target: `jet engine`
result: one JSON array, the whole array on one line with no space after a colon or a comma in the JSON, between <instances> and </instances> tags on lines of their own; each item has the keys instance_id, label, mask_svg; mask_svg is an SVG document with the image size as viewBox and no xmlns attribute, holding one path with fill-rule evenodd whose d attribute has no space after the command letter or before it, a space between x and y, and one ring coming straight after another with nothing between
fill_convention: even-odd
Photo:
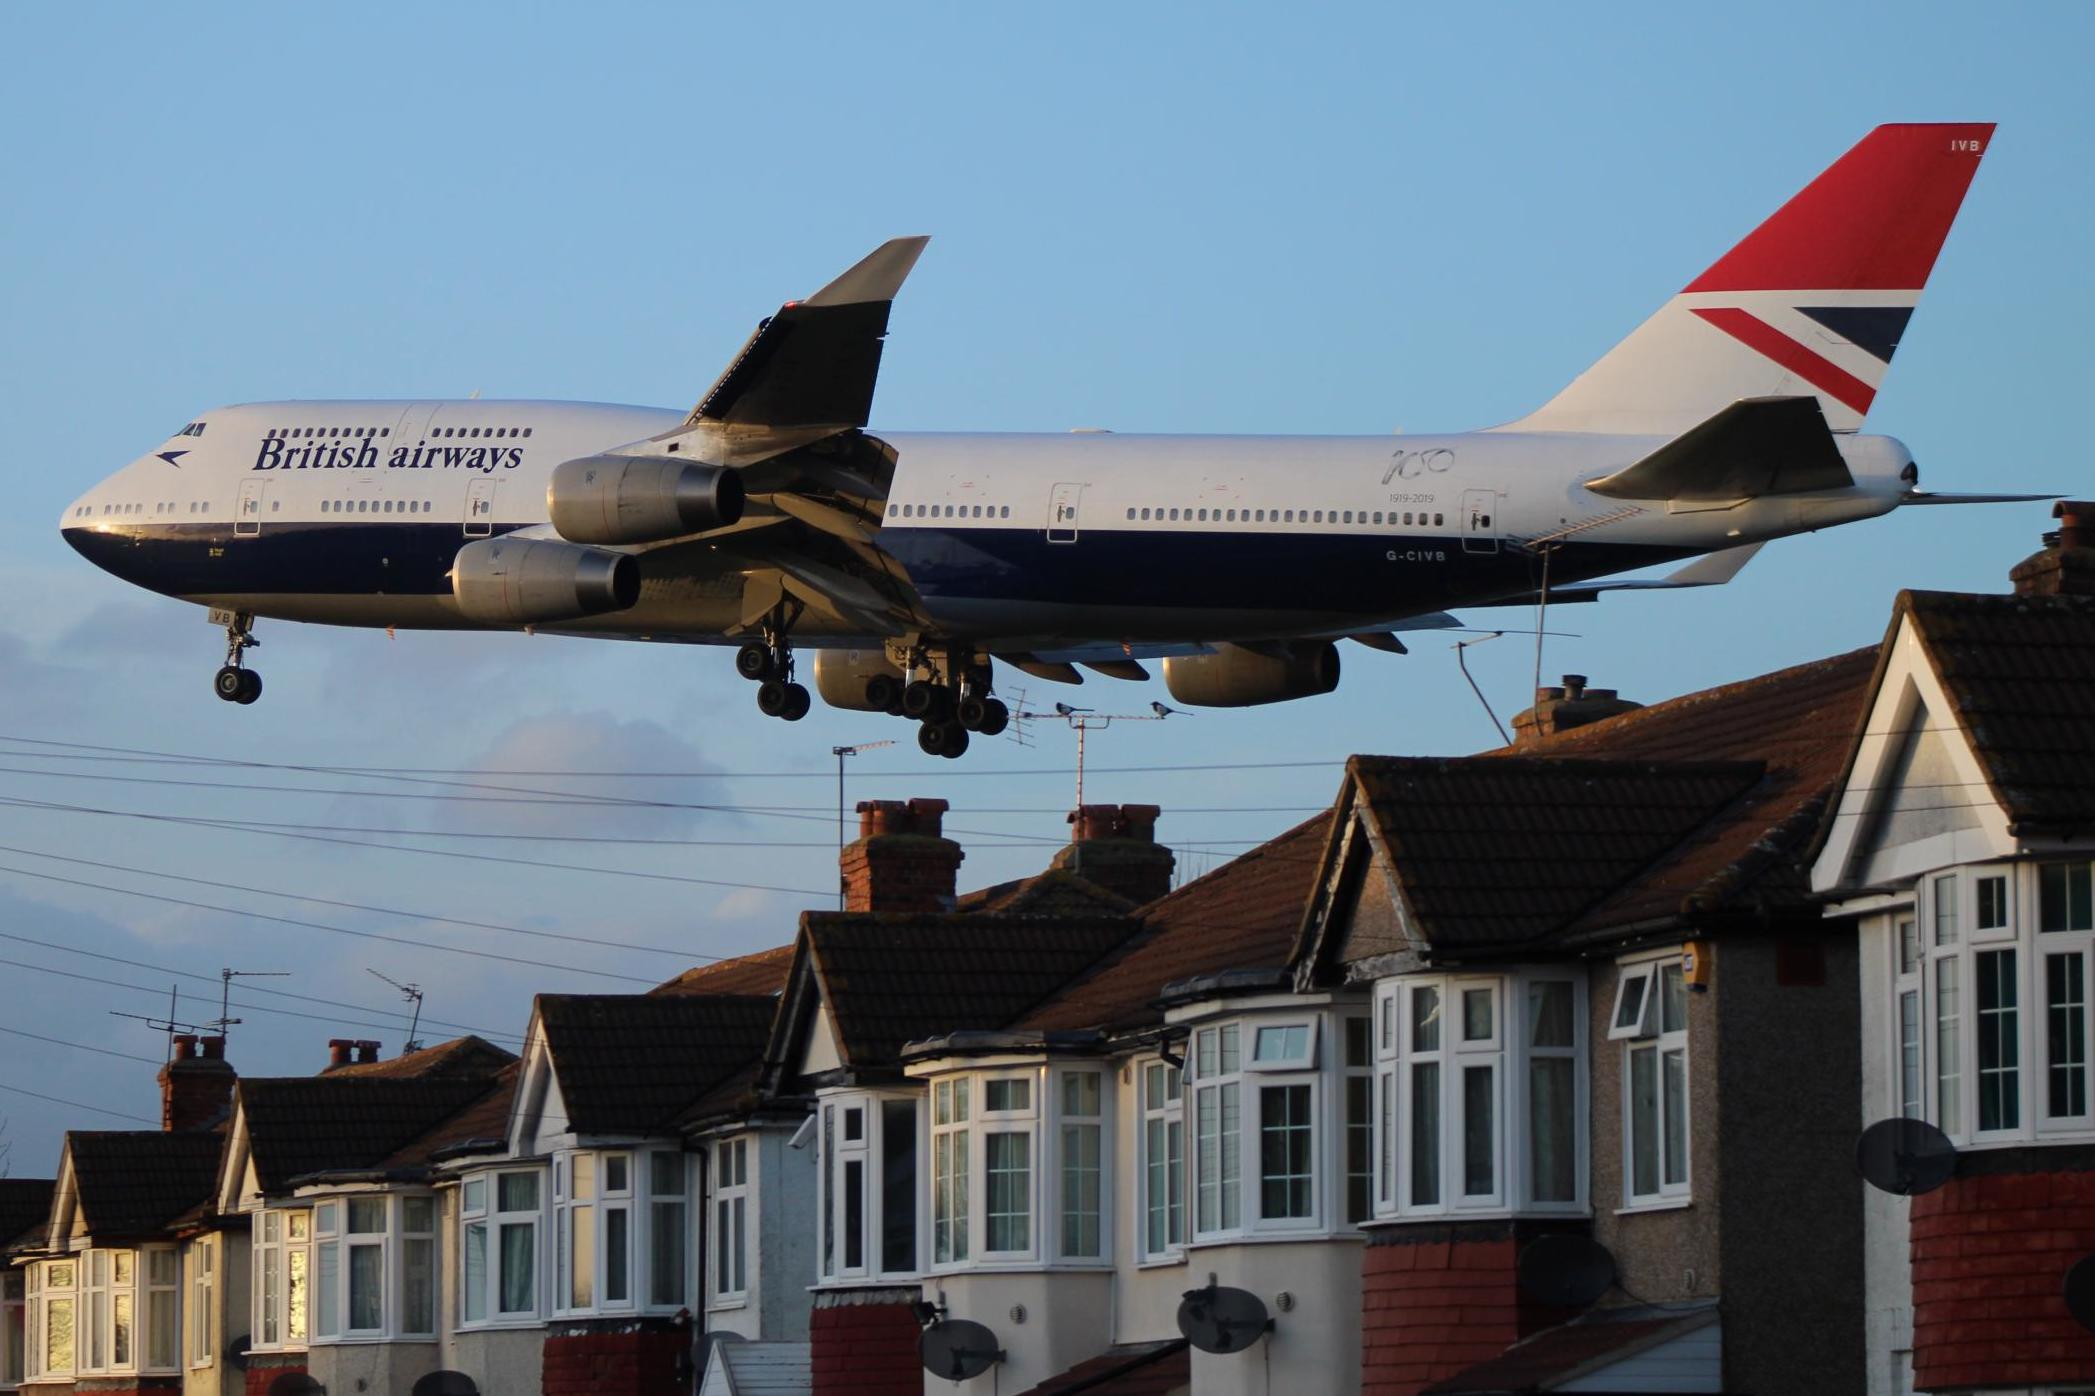
<instances>
[{"instance_id":1,"label":"jet engine","mask_svg":"<svg viewBox=\"0 0 2095 1396\"><path fill-rule=\"evenodd\" d=\"M633 556L554 540L495 537L467 543L457 554L451 574L454 596L463 615L484 623L522 625L558 622L627 609L635 605L640 593L639 567Z\"/></svg>"},{"instance_id":2,"label":"jet engine","mask_svg":"<svg viewBox=\"0 0 2095 1396\"><path fill-rule=\"evenodd\" d=\"M1328 642L1300 642L1284 646L1254 648L1224 644L1214 654L1165 658L1163 663L1165 685L1174 699L1189 706L1244 707L1326 694L1338 687L1341 665L1336 647Z\"/></svg>"},{"instance_id":3,"label":"jet engine","mask_svg":"<svg viewBox=\"0 0 2095 1396\"><path fill-rule=\"evenodd\" d=\"M742 517L746 497L738 472L714 465L658 457L592 456L566 461L554 469L546 489L549 518L561 536L575 543L620 545L661 541L733 524Z\"/></svg>"},{"instance_id":4,"label":"jet engine","mask_svg":"<svg viewBox=\"0 0 2095 1396\"><path fill-rule=\"evenodd\" d=\"M905 678L899 669L888 661L883 651L823 649L817 652L814 665L815 687L826 704L840 709L886 712L899 701Z\"/></svg>"}]
</instances>

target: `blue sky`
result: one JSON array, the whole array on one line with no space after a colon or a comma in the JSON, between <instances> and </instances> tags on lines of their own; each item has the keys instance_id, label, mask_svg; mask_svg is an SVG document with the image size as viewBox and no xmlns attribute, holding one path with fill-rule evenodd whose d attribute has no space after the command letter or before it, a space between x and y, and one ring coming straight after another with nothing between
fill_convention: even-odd
<instances>
[{"instance_id":1,"label":"blue sky","mask_svg":"<svg viewBox=\"0 0 2095 1396\"><path fill-rule=\"evenodd\" d=\"M633 989L694 959L784 942L809 894L833 886L834 742L901 738L855 764L850 798L941 794L968 831L967 885L1030 872L1063 835L1073 738L1049 727L950 765L919 758L900 723L821 710L797 728L759 720L725 653L510 637L424 637L265 625L266 699L238 710L207 693L220 639L193 608L132 592L70 554L54 523L78 492L213 404L291 396L542 396L688 405L758 319L897 233L935 235L895 312L874 423L896 428L1335 432L1458 429L1506 420L1542 401L1878 121L1994 119L2002 125L1870 421L1907 441L1936 488L2086 491L2075 426L2089 377L2095 106L2083 73L2095 12L2081 6L1609 7L989 6L4 8L0 44L18 59L0 96L0 411L9 444L0 527L0 801L0 851L1 1026L81 1046L0 1034L0 1102L17 1176L50 1170L62 1129L122 1123L19 1091L151 1117L153 1063L161 1043L121 1012L164 1013L171 972L289 971L257 1005L353 1020L333 1023L240 1010L230 1055L250 1074L315 1070L332 1035L402 1038L373 969L426 986L433 1018L516 1035L534 990ZM1723 593L1625 598L1560 613L1545 662L1649 700L1874 642L1900 586L1997 590L2046 523L2042 506L1923 511L1774 545ZM1341 692L1304 704L1127 726L1094 737L1088 797L1165 805L1164 834L1198 868L1328 802L1347 752L1458 753L1496 741L1442 641L1400 659L1349 648ZM408 797L491 793L357 778L52 759L59 742L313 766L787 773L654 781L482 780L732 808L570 808ZM1532 641L1511 636L1473 649L1470 663L1503 717L1525 703ZM1032 683L1030 696L1140 712L1162 689L1095 679L1075 694ZM680 846L437 839L432 831L686 840ZM323 794L126 783L144 778L316 786ZM203 980L184 979L180 1017L215 1017ZM469 848L501 864L397 851ZM1232 771L1116 768L1295 762ZM455 956L444 944L566 968ZM136 815L251 821L206 829ZM545 939L570 934L658 952Z\"/></svg>"}]
</instances>

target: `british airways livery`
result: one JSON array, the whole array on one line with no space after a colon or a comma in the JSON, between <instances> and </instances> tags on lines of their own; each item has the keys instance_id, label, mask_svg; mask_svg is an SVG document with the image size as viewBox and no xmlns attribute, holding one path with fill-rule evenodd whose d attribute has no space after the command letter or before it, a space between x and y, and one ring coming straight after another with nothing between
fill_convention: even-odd
<instances>
[{"instance_id":1,"label":"british airways livery","mask_svg":"<svg viewBox=\"0 0 2095 1396\"><path fill-rule=\"evenodd\" d=\"M1338 682L1340 640L1402 652L1401 632L1452 625L1449 608L1585 600L1617 587L1696 586L1726 582L1765 541L1923 504L2011 498L1923 493L1906 447L1859 431L1994 128L1959 124L1880 126L1554 398L1519 422L1460 435L1353 438L910 434L867 429L891 302L928 240L891 240L814 295L766 318L693 410L550 401L320 401L250 404L212 410L81 497L61 520L69 544L118 578L210 608L229 647L215 690L230 702L254 702L262 682L245 661L257 617L377 627L490 628L731 645L764 713L796 721L812 702L796 675L795 648L814 651L813 686L829 704L914 718L923 750L952 757L1009 720L993 691L994 659L1047 679L1144 678L1153 659L1180 703L1237 707L1329 692ZM1615 573L1697 558L1658 581L1601 581Z\"/></svg>"}]
</instances>

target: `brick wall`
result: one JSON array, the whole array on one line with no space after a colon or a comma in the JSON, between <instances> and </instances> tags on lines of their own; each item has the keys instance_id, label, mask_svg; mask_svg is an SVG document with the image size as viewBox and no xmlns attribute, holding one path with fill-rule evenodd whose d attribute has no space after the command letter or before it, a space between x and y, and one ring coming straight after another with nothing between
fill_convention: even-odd
<instances>
[{"instance_id":1,"label":"brick wall","mask_svg":"<svg viewBox=\"0 0 2095 1396\"><path fill-rule=\"evenodd\" d=\"M244 1373L244 1396L269 1396L271 1385L277 1379L288 1374L306 1375L307 1371L305 1355L256 1354L250 1357L249 1364Z\"/></svg>"},{"instance_id":2,"label":"brick wall","mask_svg":"<svg viewBox=\"0 0 2095 1396\"><path fill-rule=\"evenodd\" d=\"M689 1327L672 1324L625 1324L611 1328L550 1333L543 1344L542 1396L686 1396L691 1386L689 1355L692 1339Z\"/></svg>"},{"instance_id":3,"label":"brick wall","mask_svg":"<svg viewBox=\"0 0 2095 1396\"><path fill-rule=\"evenodd\" d=\"M72 1391L77 1396L139 1396L168 1396L182 1391L183 1385L179 1377L126 1377L114 1379L83 1379L66 1388L58 1388ZM33 1388L24 1386L24 1391L53 1389L49 1388Z\"/></svg>"},{"instance_id":4,"label":"brick wall","mask_svg":"<svg viewBox=\"0 0 2095 1396\"><path fill-rule=\"evenodd\" d=\"M1530 1237L1508 1222L1386 1229L1375 1232L1363 1253L1362 1396L1412 1396L1426 1386L1500 1354L1518 1339L1572 1316L1524 1301L1516 1281L1518 1249Z\"/></svg>"},{"instance_id":5,"label":"brick wall","mask_svg":"<svg viewBox=\"0 0 2095 1396\"><path fill-rule=\"evenodd\" d=\"M1958 1177L1937 1191L1912 1199L1910 1236L1914 1305L1913 1344L1916 1388L1923 1390L2095 1381L2095 1336L2070 1317L2061 1294L2065 1272L2095 1248L2095 1172L2053 1171Z\"/></svg>"},{"instance_id":6,"label":"brick wall","mask_svg":"<svg viewBox=\"0 0 2095 1396\"><path fill-rule=\"evenodd\" d=\"M925 1375L918 1350L920 1328L910 1305L917 1291L830 1292L817 1294L810 1320L812 1396L923 1396Z\"/></svg>"}]
</instances>

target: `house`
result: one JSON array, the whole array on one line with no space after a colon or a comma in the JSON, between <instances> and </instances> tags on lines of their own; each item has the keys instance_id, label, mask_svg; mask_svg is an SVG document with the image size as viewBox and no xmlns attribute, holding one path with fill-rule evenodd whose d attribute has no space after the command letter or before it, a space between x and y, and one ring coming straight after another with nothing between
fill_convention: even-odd
<instances>
[{"instance_id":1,"label":"house","mask_svg":"<svg viewBox=\"0 0 2095 1396\"><path fill-rule=\"evenodd\" d=\"M1988 1389L2059 1391L2095 1386L2095 1335L2075 1321L2064 1300L2067 1273L2095 1250L2095 1114L2089 1103L2091 957L2095 947L2095 535L2095 503L2065 502L2042 550L2013 569L2014 595L1991 596L1901 593L1867 689L1865 712L1812 868L1813 885L1860 943L1860 1125L1900 1117L1933 1124L1955 1149L1954 1171L1935 1188L1911 1197L1870 1190L1866 1206L1868 1390L1872 1393Z\"/></svg>"},{"instance_id":2,"label":"house","mask_svg":"<svg viewBox=\"0 0 2095 1396\"><path fill-rule=\"evenodd\" d=\"M54 1180L0 1178L0 1266L19 1244L33 1244L47 1223ZM10 1267L0 1270L0 1392L18 1390L27 1369L27 1341L25 1288L26 1272Z\"/></svg>"}]
</instances>

